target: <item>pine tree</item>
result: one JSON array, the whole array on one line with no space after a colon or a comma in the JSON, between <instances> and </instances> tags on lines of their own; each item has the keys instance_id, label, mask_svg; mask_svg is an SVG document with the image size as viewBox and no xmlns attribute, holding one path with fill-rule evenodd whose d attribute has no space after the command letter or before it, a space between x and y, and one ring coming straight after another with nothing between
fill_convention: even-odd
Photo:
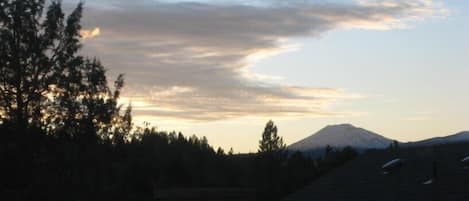
<instances>
[{"instance_id":1,"label":"pine tree","mask_svg":"<svg viewBox=\"0 0 469 201\"><path fill-rule=\"evenodd\" d=\"M31 122L37 123L43 114L40 108L45 103L47 99L46 95L51 92L52 85L56 84L59 77L58 72L64 70L65 65L60 65L59 62L71 57L65 54L66 50L77 49L76 44L69 41L76 36L65 34L64 15L61 9L59 2L53 2L50 6L45 18L43 19L44 0L27 0L23 1L17 0L15 1L0 1L0 81L1 109L5 119L18 124L18 128L24 128ZM80 12L81 4L80 4L73 13ZM71 30L69 22L66 23L67 30Z\"/></svg>"},{"instance_id":2,"label":"pine tree","mask_svg":"<svg viewBox=\"0 0 469 201\"><path fill-rule=\"evenodd\" d=\"M283 151L286 147L286 143L285 145L282 137L278 136L277 131L278 133L278 130L276 126L272 120L269 120L266 125L263 134L262 133L262 138L259 142L259 148L258 152L262 153L267 152Z\"/></svg>"},{"instance_id":3,"label":"pine tree","mask_svg":"<svg viewBox=\"0 0 469 201\"><path fill-rule=\"evenodd\" d=\"M111 91L106 80L105 69L97 59L88 59L78 54L81 47L81 22L83 7L83 3L79 3L77 7L66 18L61 6L61 1L52 1L44 13L45 0L5 0L0 2L0 112L1 122L5 122L15 125L21 129L33 126L50 132L59 131L73 137L85 131L90 134L102 134L109 133L112 127L113 119L119 114L120 108L117 103L123 84L123 75L118 76L115 86L115 90Z\"/></svg>"}]
</instances>

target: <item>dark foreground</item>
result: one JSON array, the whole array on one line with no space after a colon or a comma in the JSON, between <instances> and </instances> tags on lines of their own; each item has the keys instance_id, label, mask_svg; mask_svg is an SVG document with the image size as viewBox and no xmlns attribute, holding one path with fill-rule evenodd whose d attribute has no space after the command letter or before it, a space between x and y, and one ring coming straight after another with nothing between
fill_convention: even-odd
<instances>
[{"instance_id":1,"label":"dark foreground","mask_svg":"<svg viewBox=\"0 0 469 201\"><path fill-rule=\"evenodd\" d=\"M384 175L379 167L397 155L389 151L372 151L360 156L353 161L333 171L304 188L288 196L284 201L393 201L397 200L404 201L465 201L469 200L469 169L465 169L459 160L466 154L469 153L469 144L460 144L456 145L444 145L436 147L412 148L400 150L399 157L404 160L404 164L399 171L389 175ZM422 184L433 176L433 160L437 163L436 173L437 177L436 183L427 185Z\"/></svg>"},{"instance_id":2,"label":"dark foreground","mask_svg":"<svg viewBox=\"0 0 469 201\"><path fill-rule=\"evenodd\" d=\"M289 155L282 151L272 151L253 154L233 154L231 150L227 155L222 149L215 150L207 142L206 138L186 137L182 134L159 132L149 128L139 129L133 133L135 137L128 141L119 143L101 139L93 132L84 132L73 138L66 138L61 135L47 134L40 130L26 130L22 131L0 126L0 168L0 200L40 200L95 201L143 201L166 200L192 201L227 200L262 200L271 201L280 200L289 193L294 192L317 178L353 159L356 154L351 148L330 152L328 156L322 159L315 160L304 157L300 152Z\"/></svg>"}]
</instances>

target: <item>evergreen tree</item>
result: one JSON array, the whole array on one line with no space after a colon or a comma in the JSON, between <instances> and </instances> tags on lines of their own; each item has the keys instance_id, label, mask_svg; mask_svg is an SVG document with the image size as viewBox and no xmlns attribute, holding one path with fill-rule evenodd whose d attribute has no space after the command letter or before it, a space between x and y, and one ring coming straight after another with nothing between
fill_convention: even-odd
<instances>
[{"instance_id":1,"label":"evergreen tree","mask_svg":"<svg viewBox=\"0 0 469 201\"><path fill-rule=\"evenodd\" d=\"M225 152L223 148L219 147L218 148L216 154L219 156L224 156L225 154Z\"/></svg>"},{"instance_id":2,"label":"evergreen tree","mask_svg":"<svg viewBox=\"0 0 469 201\"><path fill-rule=\"evenodd\" d=\"M74 43L70 43L69 39L74 36L65 34L63 22L64 18L64 14L61 10L59 2L53 2L50 7L44 20L43 15L44 0L34 0L23 1L18 0L14 1L0 1L0 89L2 112L7 120L14 121L21 128L25 128L32 120L35 124L41 116L41 106L47 99L46 95L50 92L53 85L57 83L58 77L58 73L64 69L64 66L58 65L59 61L66 58L64 50L76 48ZM81 5L73 13L80 12ZM67 24L67 28L72 25Z\"/></svg>"},{"instance_id":3,"label":"evergreen tree","mask_svg":"<svg viewBox=\"0 0 469 201\"><path fill-rule=\"evenodd\" d=\"M264 131L262 135L262 139L259 142L259 148L258 152L262 153L267 152L272 152L281 151L285 149L286 148L286 144L284 144L283 139L282 137L281 137L277 134L278 130L276 126L272 120L269 120L266 125Z\"/></svg>"},{"instance_id":4,"label":"evergreen tree","mask_svg":"<svg viewBox=\"0 0 469 201\"><path fill-rule=\"evenodd\" d=\"M52 1L44 13L45 0L1 0L0 5L0 113L1 122L6 122L12 124L21 129L31 127L41 128L51 133L59 131L69 137L74 137L84 133L105 139L113 127L113 121L119 114L120 106L116 105L124 82L121 74L115 83L115 90L111 91L108 86L104 68L98 60L85 58L77 53L82 46L80 32L83 6L81 2L66 18L61 6L61 1Z\"/></svg>"},{"instance_id":5,"label":"evergreen tree","mask_svg":"<svg viewBox=\"0 0 469 201\"><path fill-rule=\"evenodd\" d=\"M325 148L323 149L325 149L324 156L327 157L333 153L334 152L334 148L328 144L327 144Z\"/></svg>"},{"instance_id":6,"label":"evergreen tree","mask_svg":"<svg viewBox=\"0 0 469 201\"><path fill-rule=\"evenodd\" d=\"M120 115L117 111L116 117L113 118L113 122L112 123L113 127L112 136L112 142L115 144L123 144L130 140L130 136L129 136L132 130L133 125L131 113L132 109L131 105L129 105L125 110L123 115Z\"/></svg>"}]
</instances>

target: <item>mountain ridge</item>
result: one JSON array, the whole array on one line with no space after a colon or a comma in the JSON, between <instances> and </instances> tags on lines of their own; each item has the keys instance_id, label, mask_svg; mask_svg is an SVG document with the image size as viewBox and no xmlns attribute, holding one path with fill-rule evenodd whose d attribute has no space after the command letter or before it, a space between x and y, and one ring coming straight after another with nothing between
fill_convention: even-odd
<instances>
[{"instance_id":1,"label":"mountain ridge","mask_svg":"<svg viewBox=\"0 0 469 201\"><path fill-rule=\"evenodd\" d=\"M342 148L348 146L358 149L386 149L394 140L383 136L377 133L346 123L343 124L329 125L321 129L315 133L296 142L289 145L287 149L295 151L302 151L302 152L314 150L322 150L328 145L335 148ZM408 147L425 146L429 146L443 144L450 144L462 142L469 142L469 131L463 131L447 136L436 137L410 142L398 142L403 146Z\"/></svg>"},{"instance_id":2,"label":"mountain ridge","mask_svg":"<svg viewBox=\"0 0 469 201\"><path fill-rule=\"evenodd\" d=\"M451 144L463 142L469 142L469 131L462 131L451 135L435 137L430 138L418 141L416 141L404 143L405 146L428 146L444 144Z\"/></svg>"}]
</instances>

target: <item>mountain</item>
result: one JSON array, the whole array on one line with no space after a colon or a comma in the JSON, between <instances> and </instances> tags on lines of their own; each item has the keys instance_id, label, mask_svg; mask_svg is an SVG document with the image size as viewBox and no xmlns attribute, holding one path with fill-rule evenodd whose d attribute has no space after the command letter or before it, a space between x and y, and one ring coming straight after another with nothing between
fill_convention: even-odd
<instances>
[{"instance_id":1,"label":"mountain","mask_svg":"<svg viewBox=\"0 0 469 201\"><path fill-rule=\"evenodd\" d=\"M368 149L373 148L380 149L388 147L392 142L392 140L370 131L364 129L356 127L350 124L342 124L338 125L331 125L324 128L320 130L314 134L304 139L292 144L288 148L289 150L302 151L321 150L328 145L336 148L349 146L353 147L357 149Z\"/></svg>"},{"instance_id":2,"label":"mountain","mask_svg":"<svg viewBox=\"0 0 469 201\"><path fill-rule=\"evenodd\" d=\"M456 134L443 137L437 137L415 142L410 142L403 144L406 146L415 146L413 147L420 146L429 146L445 144L452 144L465 142L469 142L469 131L465 131Z\"/></svg>"}]
</instances>

